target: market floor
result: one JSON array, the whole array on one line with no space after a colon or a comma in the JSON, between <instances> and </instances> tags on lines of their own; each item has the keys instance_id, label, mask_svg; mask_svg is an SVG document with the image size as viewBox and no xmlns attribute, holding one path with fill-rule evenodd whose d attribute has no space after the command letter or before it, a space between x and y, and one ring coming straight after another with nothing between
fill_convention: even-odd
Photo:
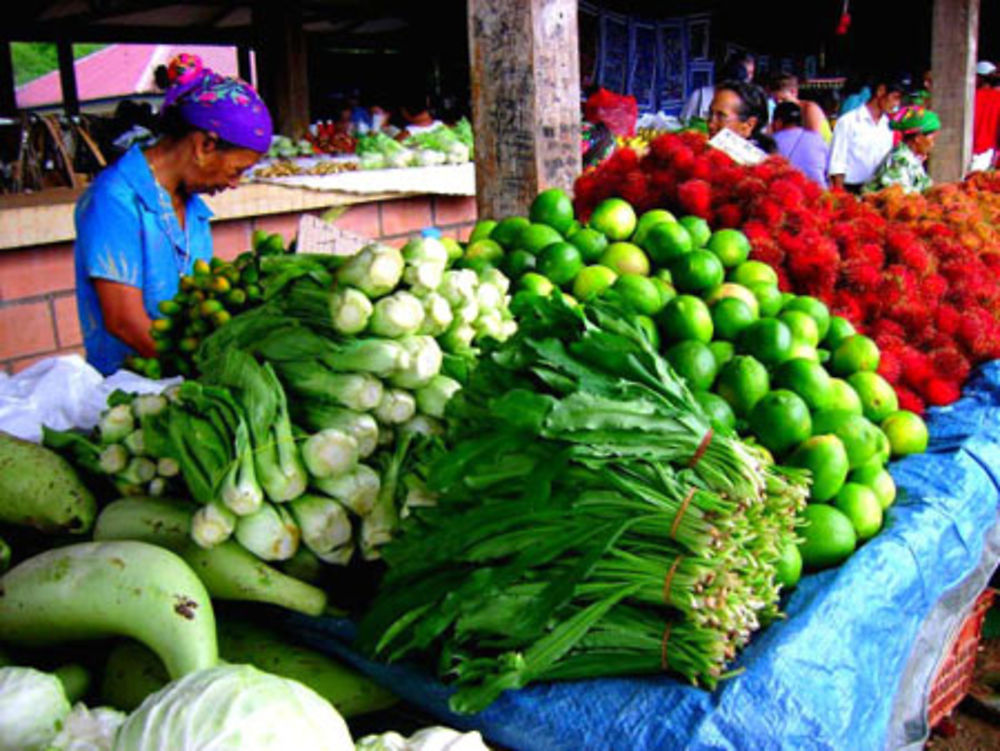
<instances>
[{"instance_id":1,"label":"market floor","mask_svg":"<svg viewBox=\"0 0 1000 751\"><path fill-rule=\"evenodd\" d=\"M994 714L986 711L973 699L966 699L952 715L949 721L943 722L932 736L925 748L934 751L1000 751L1000 710ZM996 691L1000 677L1000 637L981 640L972 694L986 696L991 693L985 682L990 681Z\"/></svg>"}]
</instances>

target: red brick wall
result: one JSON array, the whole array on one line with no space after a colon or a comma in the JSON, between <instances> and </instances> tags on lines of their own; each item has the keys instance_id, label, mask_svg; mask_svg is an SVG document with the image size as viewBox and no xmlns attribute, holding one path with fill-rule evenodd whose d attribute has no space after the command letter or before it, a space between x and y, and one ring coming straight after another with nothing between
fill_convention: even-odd
<instances>
[{"instance_id":1,"label":"red brick wall","mask_svg":"<svg viewBox=\"0 0 1000 751\"><path fill-rule=\"evenodd\" d=\"M0 370L13 373L49 356L83 351L76 305L72 242L54 245L0 250ZM344 229L399 246L424 227L437 226L448 236L466 239L476 220L475 198L470 197L422 196L349 206L333 223ZM257 229L282 234L288 242L296 233L300 215L296 213L264 216L218 222L213 224L214 251L221 257L232 258L249 248L251 235Z\"/></svg>"}]
</instances>

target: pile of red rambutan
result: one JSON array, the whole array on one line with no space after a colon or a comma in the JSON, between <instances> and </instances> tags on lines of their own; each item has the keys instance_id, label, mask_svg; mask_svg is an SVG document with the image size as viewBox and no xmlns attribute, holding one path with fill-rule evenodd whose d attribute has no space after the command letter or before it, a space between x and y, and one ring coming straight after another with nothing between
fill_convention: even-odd
<instances>
[{"instance_id":1,"label":"pile of red rambutan","mask_svg":"<svg viewBox=\"0 0 1000 751\"><path fill-rule=\"evenodd\" d=\"M782 289L817 296L873 338L883 351L879 371L895 386L904 407L921 413L926 406L953 403L974 364L1000 357L1000 177L988 172L961 183L940 186L922 195L908 195L896 188L861 199L843 192L826 192L779 156L752 167L738 165L695 132L658 136L641 159L631 149L621 149L605 162L579 176L575 186L576 213L583 221L601 200L615 195L626 199L640 212L657 207L705 218L713 228L739 227L751 241L753 257L776 268Z\"/></svg>"}]
</instances>

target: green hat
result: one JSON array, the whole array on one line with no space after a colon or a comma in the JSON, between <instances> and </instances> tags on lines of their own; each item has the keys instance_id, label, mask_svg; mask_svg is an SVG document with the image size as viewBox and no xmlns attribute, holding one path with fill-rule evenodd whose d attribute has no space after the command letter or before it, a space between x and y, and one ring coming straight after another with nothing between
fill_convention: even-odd
<instances>
[{"instance_id":1,"label":"green hat","mask_svg":"<svg viewBox=\"0 0 1000 751\"><path fill-rule=\"evenodd\" d=\"M941 129L941 121L936 113L923 107L910 107L899 119L892 123L893 129L908 133L930 133Z\"/></svg>"}]
</instances>

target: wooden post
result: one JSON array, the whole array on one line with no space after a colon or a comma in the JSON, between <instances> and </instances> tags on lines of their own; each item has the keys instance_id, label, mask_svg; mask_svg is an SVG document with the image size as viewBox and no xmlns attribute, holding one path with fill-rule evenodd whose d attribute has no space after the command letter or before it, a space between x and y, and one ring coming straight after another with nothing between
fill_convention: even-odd
<instances>
[{"instance_id":1,"label":"wooden post","mask_svg":"<svg viewBox=\"0 0 1000 751\"><path fill-rule=\"evenodd\" d=\"M478 216L499 218L513 214L526 214L532 198L541 190L557 186L572 191L573 181L580 171L580 99L577 0L468 0L473 122L475 137L477 204Z\"/></svg>"},{"instance_id":2,"label":"wooden post","mask_svg":"<svg viewBox=\"0 0 1000 751\"><path fill-rule=\"evenodd\" d=\"M63 105L65 114L70 117L79 115L80 107L74 64L72 42L66 39L60 39L57 43L57 47Z\"/></svg>"},{"instance_id":3,"label":"wooden post","mask_svg":"<svg viewBox=\"0 0 1000 751\"><path fill-rule=\"evenodd\" d=\"M0 116L13 117L17 115L15 80L12 61L11 45L9 40L1 40L0 45Z\"/></svg>"},{"instance_id":4,"label":"wooden post","mask_svg":"<svg viewBox=\"0 0 1000 751\"><path fill-rule=\"evenodd\" d=\"M253 21L256 36L257 68L260 94L270 108L276 132L295 138L303 137L309 125L309 95L306 34L303 28L301 8L296 2L275 3L268 0L258 0L253 9Z\"/></svg>"},{"instance_id":5,"label":"wooden post","mask_svg":"<svg viewBox=\"0 0 1000 751\"><path fill-rule=\"evenodd\" d=\"M931 175L936 182L959 181L964 175L971 157L974 98L975 69L979 28L980 0L934 0L933 15L932 45L933 105L942 122L930 162Z\"/></svg>"}]
</instances>

